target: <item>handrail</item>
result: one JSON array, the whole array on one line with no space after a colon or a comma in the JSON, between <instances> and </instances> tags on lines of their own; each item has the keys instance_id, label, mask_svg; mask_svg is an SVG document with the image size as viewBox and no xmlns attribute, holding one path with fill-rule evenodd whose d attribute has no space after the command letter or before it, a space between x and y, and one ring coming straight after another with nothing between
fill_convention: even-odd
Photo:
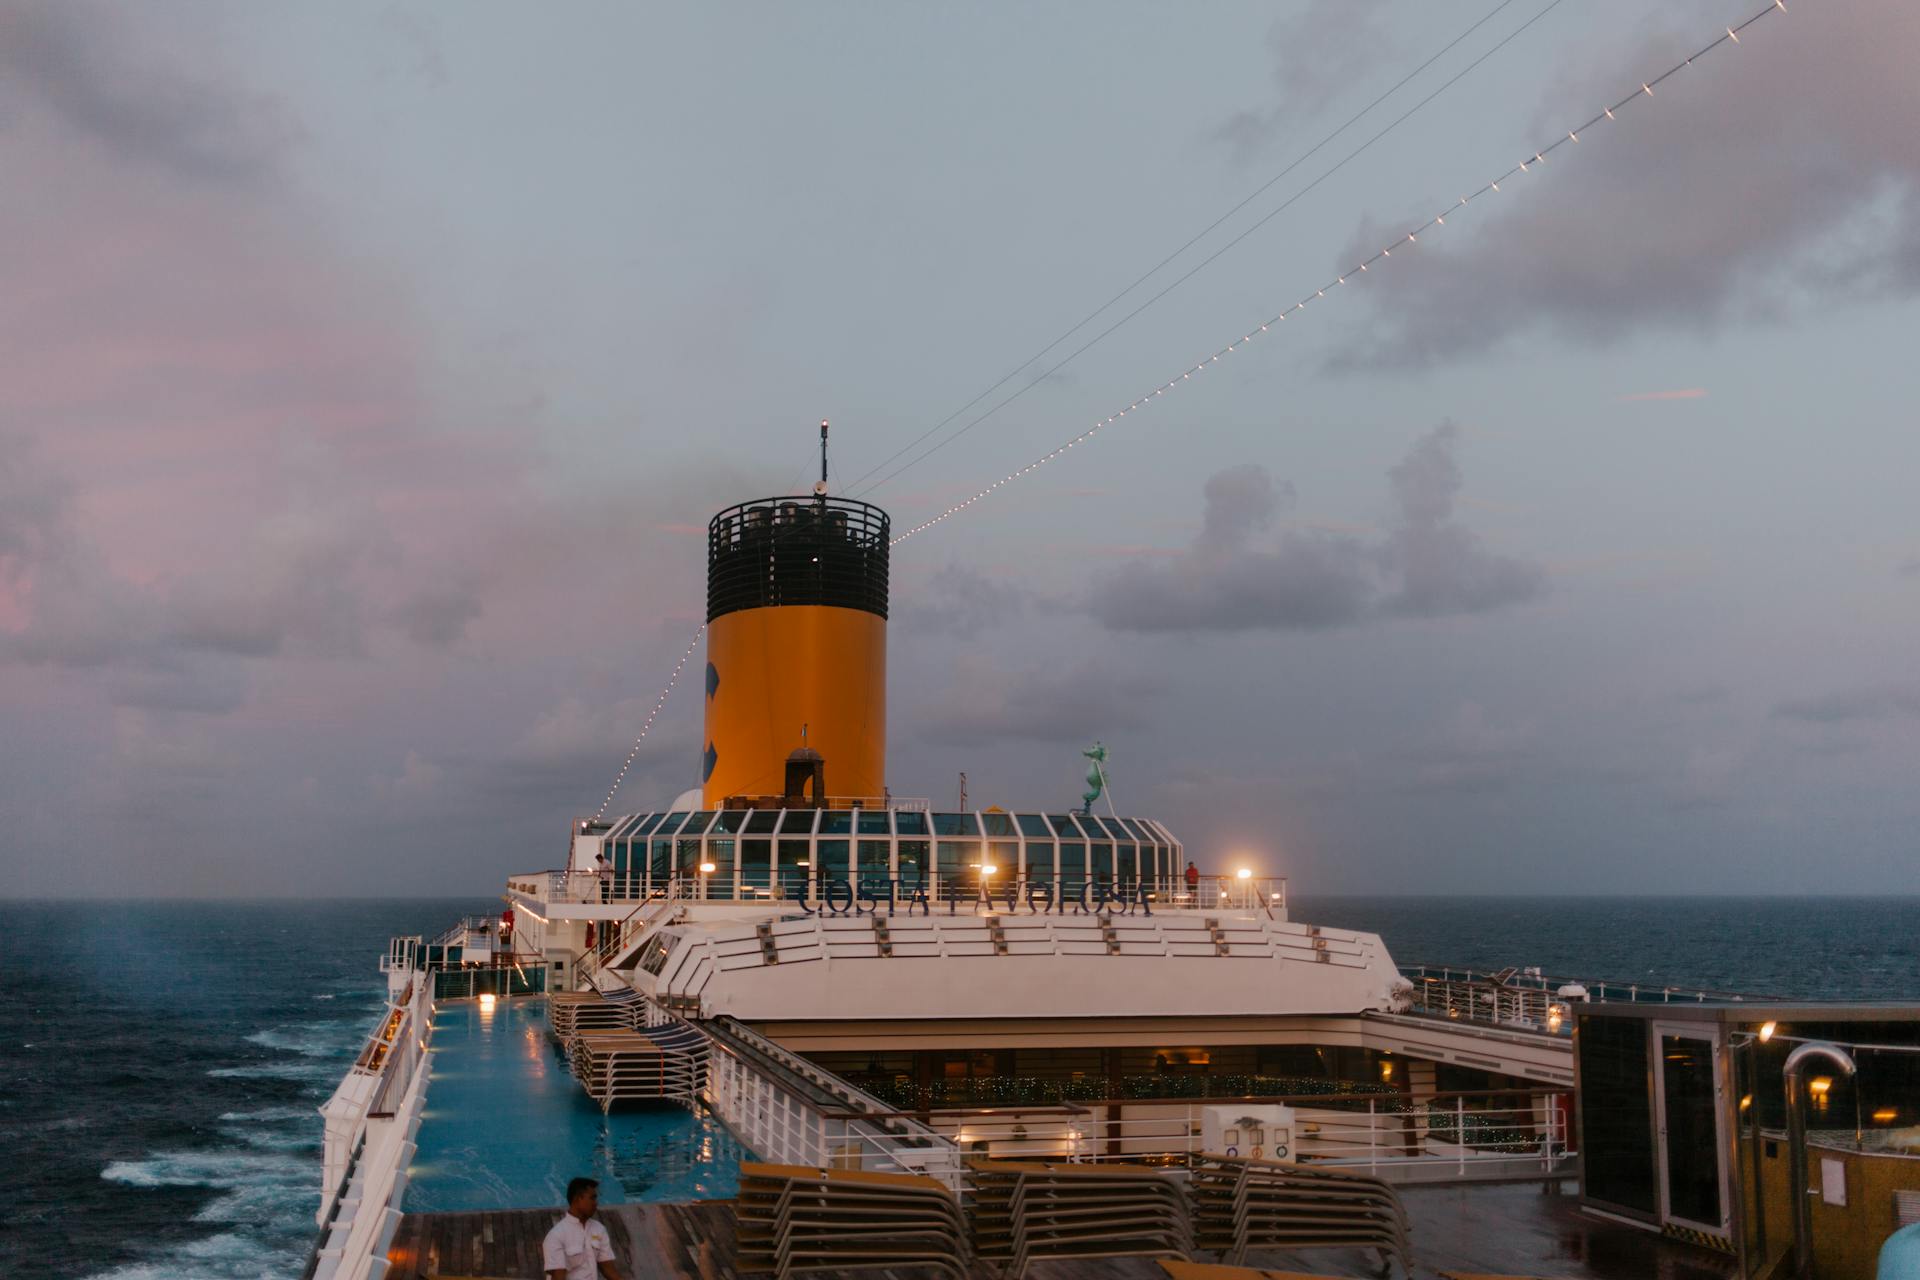
<instances>
[{"instance_id":1,"label":"handrail","mask_svg":"<svg viewBox=\"0 0 1920 1280\"><path fill-rule=\"evenodd\" d=\"M312 1280L317 1271L324 1246L338 1217L339 1211L365 1148L366 1136L364 1128L360 1133L346 1163L344 1171L330 1198L305 1264L299 1280Z\"/></svg>"},{"instance_id":2,"label":"handrail","mask_svg":"<svg viewBox=\"0 0 1920 1280\"><path fill-rule=\"evenodd\" d=\"M1737 992L1679 984L1656 985L1647 983L1573 979L1524 970L1503 975L1466 967L1419 964L1400 964L1401 974L1416 983L1425 981L1475 984L1507 990L1556 993L1560 987L1572 985L1585 988L1590 999L1598 1001L1615 1000L1633 1003L1673 1003L1677 1000L1698 1003L1710 1001L1740 1002L1785 999L1769 993Z\"/></svg>"}]
</instances>

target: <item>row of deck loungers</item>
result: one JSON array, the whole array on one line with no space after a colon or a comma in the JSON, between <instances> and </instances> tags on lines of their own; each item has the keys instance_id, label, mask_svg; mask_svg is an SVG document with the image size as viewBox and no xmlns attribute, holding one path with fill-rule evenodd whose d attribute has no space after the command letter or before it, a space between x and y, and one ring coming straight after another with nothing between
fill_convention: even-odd
<instances>
[{"instance_id":1,"label":"row of deck loungers","mask_svg":"<svg viewBox=\"0 0 1920 1280\"><path fill-rule=\"evenodd\" d=\"M943 1184L929 1177L815 1169L810 1167L743 1163L736 1211L738 1262L743 1271L773 1271L780 1280L797 1272L928 1266L964 1280L968 1272L964 1226L958 1203Z\"/></svg>"},{"instance_id":2,"label":"row of deck loungers","mask_svg":"<svg viewBox=\"0 0 1920 1280\"><path fill-rule=\"evenodd\" d=\"M584 992L560 992L547 995L547 1011L549 1026L553 1034L564 1043L580 1030L634 1029L638 1002L636 998L613 1000L596 991Z\"/></svg>"},{"instance_id":3,"label":"row of deck loungers","mask_svg":"<svg viewBox=\"0 0 1920 1280\"><path fill-rule=\"evenodd\" d=\"M1362 1175L1254 1160L1203 1155L1192 1165L1190 1186L1195 1218L1195 1243L1231 1264L1242 1264L1250 1250L1264 1248L1289 1250L1316 1247L1347 1247L1379 1250L1383 1264L1396 1257L1404 1271L1410 1271L1407 1214L1395 1190L1383 1180Z\"/></svg>"},{"instance_id":4,"label":"row of deck loungers","mask_svg":"<svg viewBox=\"0 0 1920 1280\"><path fill-rule=\"evenodd\" d=\"M683 1023L673 1022L648 1028L644 1003L634 991L608 997L597 992L555 993L548 997L548 1024L565 1047L571 1070L588 1094L607 1112L618 1102L666 1099L691 1104L703 1086L710 1047L704 1034Z\"/></svg>"},{"instance_id":5,"label":"row of deck loungers","mask_svg":"<svg viewBox=\"0 0 1920 1280\"><path fill-rule=\"evenodd\" d=\"M1183 1191L1173 1179L1149 1169L1103 1166L977 1161L968 1162L967 1179L972 1195L973 1241L977 1257L1003 1263L1011 1276L1023 1277L1032 1260L1136 1256L1183 1258L1194 1249L1191 1223Z\"/></svg>"}]
</instances>

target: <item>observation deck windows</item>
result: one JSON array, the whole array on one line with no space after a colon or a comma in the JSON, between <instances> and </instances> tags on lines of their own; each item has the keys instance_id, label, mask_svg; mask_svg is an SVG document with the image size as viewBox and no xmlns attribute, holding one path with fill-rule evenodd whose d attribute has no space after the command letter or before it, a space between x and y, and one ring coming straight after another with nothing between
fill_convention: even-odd
<instances>
[{"instance_id":1,"label":"observation deck windows","mask_svg":"<svg viewBox=\"0 0 1920 1280\"><path fill-rule=\"evenodd\" d=\"M858 862L857 873L854 878L856 883L872 880L886 880L892 878L891 861L892 842L887 840L863 840L857 843Z\"/></svg>"},{"instance_id":2,"label":"observation deck windows","mask_svg":"<svg viewBox=\"0 0 1920 1280\"><path fill-rule=\"evenodd\" d=\"M839 836L850 834L853 815L850 811L840 810L838 811L826 811L820 815L819 834Z\"/></svg>"},{"instance_id":3,"label":"observation deck windows","mask_svg":"<svg viewBox=\"0 0 1920 1280\"><path fill-rule=\"evenodd\" d=\"M932 818L934 835L946 837L977 837L980 833L977 817L972 813L933 813Z\"/></svg>"},{"instance_id":4,"label":"observation deck windows","mask_svg":"<svg viewBox=\"0 0 1920 1280\"><path fill-rule=\"evenodd\" d=\"M1025 863L1024 872L1028 880L1034 883L1051 884L1055 877L1055 845L1050 841L1029 841L1025 846Z\"/></svg>"},{"instance_id":5,"label":"observation deck windows","mask_svg":"<svg viewBox=\"0 0 1920 1280\"><path fill-rule=\"evenodd\" d=\"M784 811L776 809L753 810L749 815L744 833L751 835L771 835Z\"/></svg>"},{"instance_id":6,"label":"observation deck windows","mask_svg":"<svg viewBox=\"0 0 1920 1280\"><path fill-rule=\"evenodd\" d=\"M748 814L745 810L726 810L719 812L709 834L738 833L745 824Z\"/></svg>"},{"instance_id":7,"label":"observation deck windows","mask_svg":"<svg viewBox=\"0 0 1920 1280\"><path fill-rule=\"evenodd\" d=\"M1012 837L1015 833L1011 815L1003 812L989 812L980 813L980 819L988 837Z\"/></svg>"},{"instance_id":8,"label":"observation deck windows","mask_svg":"<svg viewBox=\"0 0 1920 1280\"><path fill-rule=\"evenodd\" d=\"M1059 867L1058 874L1059 882L1064 886L1077 886L1086 879L1087 871L1085 843L1076 842L1062 842L1059 846Z\"/></svg>"},{"instance_id":9,"label":"observation deck windows","mask_svg":"<svg viewBox=\"0 0 1920 1280\"><path fill-rule=\"evenodd\" d=\"M928 877L929 841L902 839L897 844L898 856L897 879L904 885L911 885L922 882Z\"/></svg>"},{"instance_id":10,"label":"observation deck windows","mask_svg":"<svg viewBox=\"0 0 1920 1280\"><path fill-rule=\"evenodd\" d=\"M858 812L857 831L862 836L891 834L889 818L891 814L885 810L862 810Z\"/></svg>"},{"instance_id":11,"label":"observation deck windows","mask_svg":"<svg viewBox=\"0 0 1920 1280\"><path fill-rule=\"evenodd\" d=\"M651 882L655 884L665 884L673 873L673 841L669 839L656 839L651 842L651 854L648 866L648 871Z\"/></svg>"},{"instance_id":12,"label":"observation deck windows","mask_svg":"<svg viewBox=\"0 0 1920 1280\"><path fill-rule=\"evenodd\" d=\"M936 842L937 873L942 881L957 881L978 877L977 865L981 859L981 844L976 840L941 840Z\"/></svg>"},{"instance_id":13,"label":"observation deck windows","mask_svg":"<svg viewBox=\"0 0 1920 1280\"><path fill-rule=\"evenodd\" d=\"M815 875L811 842L804 839L784 839L779 842L778 881L788 897L803 897L806 888Z\"/></svg>"},{"instance_id":14,"label":"observation deck windows","mask_svg":"<svg viewBox=\"0 0 1920 1280\"><path fill-rule=\"evenodd\" d=\"M1073 840L1079 840L1084 838L1084 834L1075 823L1072 815L1062 814L1048 815L1050 821L1057 835L1064 839Z\"/></svg>"},{"instance_id":15,"label":"observation deck windows","mask_svg":"<svg viewBox=\"0 0 1920 1280\"><path fill-rule=\"evenodd\" d=\"M849 864L850 841L843 839L823 839L817 842L816 875L824 881L833 880L850 881Z\"/></svg>"},{"instance_id":16,"label":"observation deck windows","mask_svg":"<svg viewBox=\"0 0 1920 1280\"><path fill-rule=\"evenodd\" d=\"M683 836L692 836L704 834L715 815L712 811L700 811L692 814L679 834Z\"/></svg>"},{"instance_id":17,"label":"observation deck windows","mask_svg":"<svg viewBox=\"0 0 1920 1280\"><path fill-rule=\"evenodd\" d=\"M1049 840L1053 835L1042 814L1022 813L1015 816L1021 835L1031 839Z\"/></svg>"},{"instance_id":18,"label":"observation deck windows","mask_svg":"<svg viewBox=\"0 0 1920 1280\"><path fill-rule=\"evenodd\" d=\"M635 831L634 835L650 835L666 814L650 814L645 816L644 820Z\"/></svg>"},{"instance_id":19,"label":"observation deck windows","mask_svg":"<svg viewBox=\"0 0 1920 1280\"><path fill-rule=\"evenodd\" d=\"M926 814L918 810L908 811L904 810L895 813L895 823L898 834L902 836L925 836L929 834Z\"/></svg>"},{"instance_id":20,"label":"observation deck windows","mask_svg":"<svg viewBox=\"0 0 1920 1280\"><path fill-rule=\"evenodd\" d=\"M740 851L741 884L743 888L769 890L773 887L771 847L769 840L741 840Z\"/></svg>"},{"instance_id":21,"label":"observation deck windows","mask_svg":"<svg viewBox=\"0 0 1920 1280\"><path fill-rule=\"evenodd\" d=\"M1137 848L1131 844L1116 845L1116 883L1126 884L1138 881L1140 870Z\"/></svg>"},{"instance_id":22,"label":"observation deck windows","mask_svg":"<svg viewBox=\"0 0 1920 1280\"><path fill-rule=\"evenodd\" d=\"M682 813L670 813L665 815L662 823L655 831L656 835L666 836L676 833L689 815Z\"/></svg>"}]
</instances>

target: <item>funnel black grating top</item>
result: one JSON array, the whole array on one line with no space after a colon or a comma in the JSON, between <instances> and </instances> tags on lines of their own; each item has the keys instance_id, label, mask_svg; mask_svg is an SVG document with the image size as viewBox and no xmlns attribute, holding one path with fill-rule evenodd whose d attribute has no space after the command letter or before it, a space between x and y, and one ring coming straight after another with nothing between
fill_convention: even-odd
<instances>
[{"instance_id":1,"label":"funnel black grating top","mask_svg":"<svg viewBox=\"0 0 1920 1280\"><path fill-rule=\"evenodd\" d=\"M709 526L708 622L735 611L780 605L827 605L862 610L887 617L890 517L878 507L852 499L818 498L768 498L731 507L714 516Z\"/></svg>"}]
</instances>

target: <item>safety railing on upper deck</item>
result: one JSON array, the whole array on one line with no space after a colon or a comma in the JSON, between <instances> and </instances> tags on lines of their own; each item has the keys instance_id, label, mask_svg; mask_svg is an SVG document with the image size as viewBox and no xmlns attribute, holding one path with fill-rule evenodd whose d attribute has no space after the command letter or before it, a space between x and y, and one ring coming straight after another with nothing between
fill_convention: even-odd
<instances>
[{"instance_id":1,"label":"safety railing on upper deck","mask_svg":"<svg viewBox=\"0 0 1920 1280\"><path fill-rule=\"evenodd\" d=\"M680 902L791 903L796 910L844 913L882 909L897 911L919 906L1016 912L1061 911L1222 911L1284 917L1289 899L1286 877L1200 876L1191 881L1183 876L1118 880L1080 876L1027 876L999 869L970 869L954 875L904 876L818 874L757 871L736 876L730 867L724 872L677 874L664 881L629 872L553 870L512 874L507 889L543 904L641 904L661 896Z\"/></svg>"},{"instance_id":2,"label":"safety railing on upper deck","mask_svg":"<svg viewBox=\"0 0 1920 1280\"><path fill-rule=\"evenodd\" d=\"M1571 1094L1557 1090L1515 1090L1436 1093L1421 1099L1395 1092L1174 1099L1114 1099L1040 1106L941 1109L904 1113L951 1140L966 1157L1096 1163L1139 1163L1185 1168L1202 1153L1245 1155L1359 1169L1389 1177L1429 1179L1513 1176L1561 1171L1573 1159Z\"/></svg>"},{"instance_id":3,"label":"safety railing on upper deck","mask_svg":"<svg viewBox=\"0 0 1920 1280\"><path fill-rule=\"evenodd\" d=\"M1555 1034L1572 1035L1572 1006L1583 1002L1676 1003L1743 1002L1771 997L1685 986L1574 980L1549 976L1536 969L1509 970L1493 973L1458 967L1401 965L1401 974L1411 982L1413 1011L1451 1019L1548 1031Z\"/></svg>"}]
</instances>

